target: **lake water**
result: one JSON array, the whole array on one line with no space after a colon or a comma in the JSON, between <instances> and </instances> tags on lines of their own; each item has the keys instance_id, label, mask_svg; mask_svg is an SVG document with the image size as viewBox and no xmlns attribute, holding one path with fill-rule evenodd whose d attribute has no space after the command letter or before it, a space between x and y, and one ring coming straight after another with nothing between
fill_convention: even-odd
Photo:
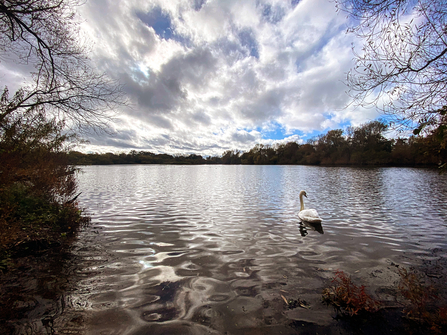
<instances>
[{"instance_id":1,"label":"lake water","mask_svg":"<svg viewBox=\"0 0 447 335\"><path fill-rule=\"evenodd\" d=\"M80 203L92 216L92 225L82 232L73 250L74 260L70 264L70 288L64 295L64 306L53 326L61 333L113 334L296 334L301 326L312 334L315 329L325 333L337 326L332 309L321 303L321 293L337 270L341 270L366 283L371 291L387 299L384 288L395 284L397 279L392 267L417 265L424 260L445 259L447 224L447 175L439 175L436 170L403 168L367 168L280 166L198 166L117 165L83 167L80 176ZM306 208L315 208L324 220L321 227L301 225L297 217L300 190L307 190ZM307 308L288 308L283 299L304 301Z\"/></svg>"}]
</instances>

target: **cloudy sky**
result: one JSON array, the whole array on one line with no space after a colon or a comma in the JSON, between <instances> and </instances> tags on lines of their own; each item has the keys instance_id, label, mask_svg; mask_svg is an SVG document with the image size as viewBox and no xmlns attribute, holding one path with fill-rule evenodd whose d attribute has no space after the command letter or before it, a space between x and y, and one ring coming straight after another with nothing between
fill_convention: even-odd
<instances>
[{"instance_id":1,"label":"cloudy sky","mask_svg":"<svg viewBox=\"0 0 447 335\"><path fill-rule=\"evenodd\" d=\"M78 10L82 19L81 32L91 44L91 58L97 68L123 84L131 106L120 110L113 126L114 134L91 135L90 144L81 148L85 151L108 152L127 152L131 150L144 150L174 154L220 155L227 149L248 150L257 143L272 144L279 141L295 141L302 142L328 130L364 123L378 117L374 110L344 108L349 101L343 81L352 64L352 46L361 43L346 33L348 21L345 13L337 13L333 2L329 0L133 0L89 0Z\"/></svg>"}]
</instances>

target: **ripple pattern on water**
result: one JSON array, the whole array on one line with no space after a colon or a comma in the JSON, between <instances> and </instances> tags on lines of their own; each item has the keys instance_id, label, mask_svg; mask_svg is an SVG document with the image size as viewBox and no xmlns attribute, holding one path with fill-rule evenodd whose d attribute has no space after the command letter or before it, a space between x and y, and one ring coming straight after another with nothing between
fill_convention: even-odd
<instances>
[{"instance_id":1,"label":"ripple pattern on water","mask_svg":"<svg viewBox=\"0 0 447 335\"><path fill-rule=\"evenodd\" d=\"M80 278L76 288L69 296L70 308L90 311L87 332L96 333L110 329L110 318L115 315L120 322L118 330L122 334L162 333L166 331L196 334L250 329L265 325L267 305L281 296L298 292L306 296L316 310L323 284L336 268L351 272L375 267L404 254L427 256L432 248L445 248L447 225L447 178L431 170L395 168L328 168L293 166L134 166L100 166L84 167L80 177L81 203L93 216L93 226L87 229L80 238L78 248L74 251L81 259L79 268L72 270ZM307 190L306 208L316 208L323 219L323 235L311 226L300 225L296 216L299 206L298 192L303 189ZM319 322L321 313L315 313L315 319L308 322Z\"/></svg>"}]
</instances>

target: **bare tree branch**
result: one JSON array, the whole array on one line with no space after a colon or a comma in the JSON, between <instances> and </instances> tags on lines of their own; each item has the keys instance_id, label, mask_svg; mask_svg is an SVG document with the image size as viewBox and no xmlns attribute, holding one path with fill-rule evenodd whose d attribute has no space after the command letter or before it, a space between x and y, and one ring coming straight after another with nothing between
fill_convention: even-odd
<instances>
[{"instance_id":1,"label":"bare tree branch","mask_svg":"<svg viewBox=\"0 0 447 335\"><path fill-rule=\"evenodd\" d=\"M339 9L348 13L353 20L352 27L348 30L364 40L363 49L355 52L355 67L347 74L347 82L354 105L373 106L394 118L394 121L403 126L412 126L416 123L431 121L435 125L439 117L437 110L447 105L447 7L443 1L433 0L335 0Z\"/></svg>"},{"instance_id":2,"label":"bare tree branch","mask_svg":"<svg viewBox=\"0 0 447 335\"><path fill-rule=\"evenodd\" d=\"M50 117L58 117L66 120L79 129L105 127L109 119L110 113L125 102L120 85L109 78L104 74L99 74L92 68L85 49L78 42L78 26L74 19L76 6L82 5L81 0L0 0L0 57L15 56L22 64L33 64L36 70L31 74L33 79L28 86L21 89L14 97L13 102L8 105L3 104L3 108L0 112L0 122L13 113L22 113L31 108L38 106L43 107Z\"/></svg>"}]
</instances>

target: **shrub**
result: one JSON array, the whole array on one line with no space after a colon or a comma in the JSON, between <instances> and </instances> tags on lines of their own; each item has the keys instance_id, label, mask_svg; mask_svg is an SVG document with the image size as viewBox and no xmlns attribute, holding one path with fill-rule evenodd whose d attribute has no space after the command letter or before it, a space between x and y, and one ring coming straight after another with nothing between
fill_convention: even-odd
<instances>
[{"instance_id":1,"label":"shrub","mask_svg":"<svg viewBox=\"0 0 447 335\"><path fill-rule=\"evenodd\" d=\"M378 302L375 300L365 292L365 286L356 286L351 280L351 278L342 271L337 271L331 282L334 285L323 290L323 301L329 305L333 305L338 311L342 311L343 313L351 316L356 315L360 312L374 312L378 310Z\"/></svg>"},{"instance_id":2,"label":"shrub","mask_svg":"<svg viewBox=\"0 0 447 335\"><path fill-rule=\"evenodd\" d=\"M407 317L420 323L427 324L433 332L440 333L444 330L447 323L447 307L443 306L439 306L440 300L436 291L432 285L424 286L421 282L420 277L414 273L407 271L404 267L398 271L401 278L398 286L399 290L403 297L409 301L409 304L405 306L403 311L406 316Z\"/></svg>"},{"instance_id":3,"label":"shrub","mask_svg":"<svg viewBox=\"0 0 447 335\"><path fill-rule=\"evenodd\" d=\"M70 165L66 154L67 144L74 137L63 132L64 124L47 118L43 110L37 108L21 115L14 115L0 114L0 261L6 258L7 250L27 241L39 239L54 240L56 236L67 235L68 232L74 232L80 225L89 221L83 216L74 200L77 186L75 176L76 168ZM0 111L4 109L7 101L4 95L1 100Z\"/></svg>"}]
</instances>

